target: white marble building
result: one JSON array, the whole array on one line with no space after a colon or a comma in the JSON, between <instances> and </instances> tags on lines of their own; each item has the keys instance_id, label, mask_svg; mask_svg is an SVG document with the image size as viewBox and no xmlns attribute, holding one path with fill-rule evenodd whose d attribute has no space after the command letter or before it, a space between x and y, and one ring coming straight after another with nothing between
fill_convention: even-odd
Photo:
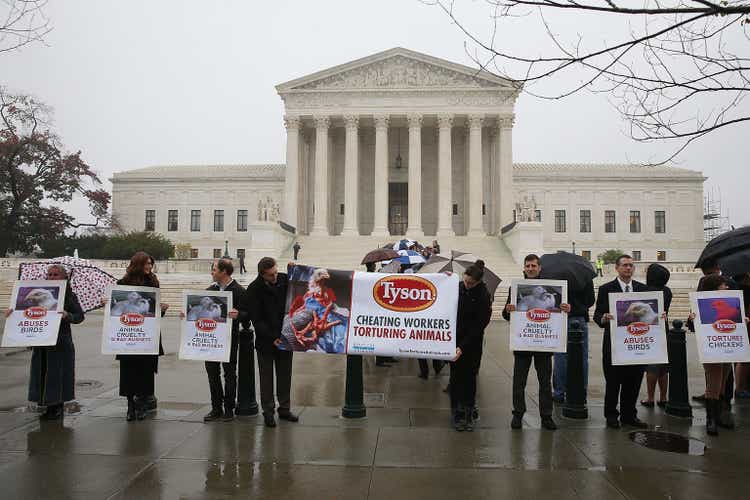
<instances>
[{"instance_id":1,"label":"white marble building","mask_svg":"<svg viewBox=\"0 0 750 500\"><path fill-rule=\"evenodd\" d=\"M606 248L620 248L646 260L692 260L702 248L702 173L685 169L623 165L545 165L513 164L512 137L518 88L494 75L398 47L276 86L284 102L287 137L286 165L193 166L154 167L117 173L113 177L113 211L125 229L160 231L174 241L190 243L201 258L213 257L229 241L231 253L279 253L291 238L276 222L282 221L311 238L390 238L404 234L422 239L466 237L502 240L516 258L530 245L540 251L575 248L594 256Z\"/></svg>"}]
</instances>

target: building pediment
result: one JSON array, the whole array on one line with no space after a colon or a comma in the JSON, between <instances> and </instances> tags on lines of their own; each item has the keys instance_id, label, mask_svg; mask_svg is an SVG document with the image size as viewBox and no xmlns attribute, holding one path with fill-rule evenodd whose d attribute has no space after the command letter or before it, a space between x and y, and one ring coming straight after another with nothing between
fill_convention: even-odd
<instances>
[{"instance_id":1,"label":"building pediment","mask_svg":"<svg viewBox=\"0 0 750 500\"><path fill-rule=\"evenodd\" d=\"M509 81L487 72L441 59L400 48L396 48L309 75L277 86L279 93L302 91L342 91L418 89L438 90L442 89L451 90L459 89L516 91L519 89Z\"/></svg>"}]
</instances>

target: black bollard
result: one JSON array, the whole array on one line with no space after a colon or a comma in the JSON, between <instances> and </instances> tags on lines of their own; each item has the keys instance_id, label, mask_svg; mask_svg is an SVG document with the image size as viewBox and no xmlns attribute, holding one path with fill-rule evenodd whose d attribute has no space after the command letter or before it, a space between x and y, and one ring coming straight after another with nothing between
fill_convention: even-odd
<instances>
[{"instance_id":1,"label":"black bollard","mask_svg":"<svg viewBox=\"0 0 750 500\"><path fill-rule=\"evenodd\" d=\"M668 333L669 384L668 393L668 401L665 410L667 414L674 416L686 418L692 418L692 409L689 403L687 368L686 337L682 320L674 320L672 323L672 328Z\"/></svg>"},{"instance_id":2,"label":"black bollard","mask_svg":"<svg viewBox=\"0 0 750 500\"><path fill-rule=\"evenodd\" d=\"M362 418L366 417L366 408L364 404L363 371L363 363L362 356L358 355L347 355L345 393L345 404L341 411L344 418Z\"/></svg>"},{"instance_id":3,"label":"black bollard","mask_svg":"<svg viewBox=\"0 0 750 500\"><path fill-rule=\"evenodd\" d=\"M562 411L564 417L575 419L588 419L588 412L586 404L586 396L584 388L584 379L583 368L584 364L583 353L583 331L578 321L573 321L568 332L567 341L567 384L565 402Z\"/></svg>"},{"instance_id":4,"label":"black bollard","mask_svg":"<svg viewBox=\"0 0 750 500\"><path fill-rule=\"evenodd\" d=\"M238 356L237 410L243 412L248 415L254 415L259 411L256 394L254 332L252 329L243 328L240 332L240 341Z\"/></svg>"}]
</instances>

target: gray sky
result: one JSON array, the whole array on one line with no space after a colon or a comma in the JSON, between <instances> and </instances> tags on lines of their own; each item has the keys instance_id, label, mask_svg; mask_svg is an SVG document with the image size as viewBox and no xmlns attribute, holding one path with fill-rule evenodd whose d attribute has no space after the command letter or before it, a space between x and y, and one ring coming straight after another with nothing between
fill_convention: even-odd
<instances>
[{"instance_id":1,"label":"gray sky","mask_svg":"<svg viewBox=\"0 0 750 500\"><path fill-rule=\"evenodd\" d=\"M439 10L414 0L354 0L250 2L67 0L54 2L46 9L54 27L43 45L37 44L0 57L0 83L17 91L30 92L55 108L55 128L70 150L81 149L86 160L107 180L113 172L158 164L268 163L284 162L285 149L282 102L273 89L276 84L396 46L400 46L464 64L472 64L464 51L464 37ZM513 145L515 162L591 162L614 163L661 159L677 145L646 145L632 142L626 134L627 127L604 96L585 92L562 101L544 101L523 94L517 103ZM695 144L679 157L675 165L702 171L708 178L706 189L721 190L724 206L735 226L750 223L746 200L748 192L746 149L750 126L744 125L717 132ZM497 46L521 48L545 41L533 38L534 31L522 20L498 34ZM478 30L485 30L487 13L480 2L467 2L467 17ZM73 213L85 218L86 204L76 203ZM596 33L606 33L607 25L595 24Z\"/></svg>"}]
</instances>

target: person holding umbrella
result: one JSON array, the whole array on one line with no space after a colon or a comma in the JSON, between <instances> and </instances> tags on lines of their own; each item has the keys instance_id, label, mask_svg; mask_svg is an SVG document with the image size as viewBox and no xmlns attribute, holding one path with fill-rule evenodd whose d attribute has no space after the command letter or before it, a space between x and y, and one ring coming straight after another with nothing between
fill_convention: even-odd
<instances>
[{"instance_id":1,"label":"person holding umbrella","mask_svg":"<svg viewBox=\"0 0 750 500\"><path fill-rule=\"evenodd\" d=\"M85 317L76 295L71 289L68 279L68 272L62 265L54 264L47 269L46 280L66 280L65 302L56 345L48 347L33 347L32 352L28 397L29 401L35 402L42 406L46 406L45 412L39 416L41 420L57 420L63 418L64 412L64 403L73 400L75 396L75 350L72 338L71 325L81 323ZM12 308L5 311L6 319L12 312Z\"/></svg>"}]
</instances>

